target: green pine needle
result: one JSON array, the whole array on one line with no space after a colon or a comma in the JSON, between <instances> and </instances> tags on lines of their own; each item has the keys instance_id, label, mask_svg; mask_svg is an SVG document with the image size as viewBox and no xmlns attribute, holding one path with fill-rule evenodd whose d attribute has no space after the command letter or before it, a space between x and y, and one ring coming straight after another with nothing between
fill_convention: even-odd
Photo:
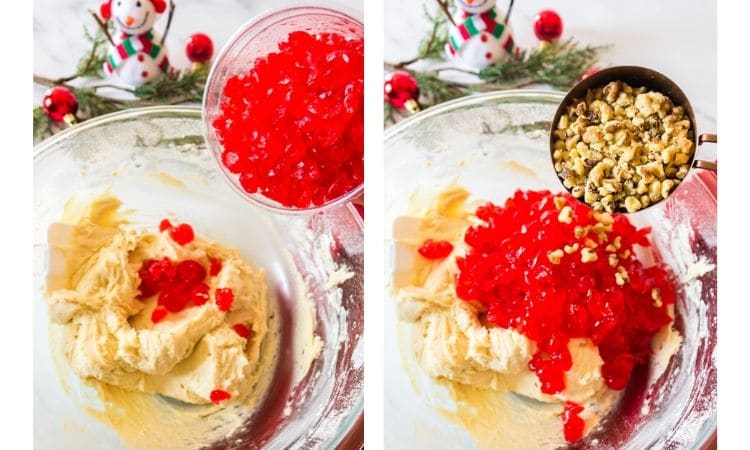
<instances>
[{"instance_id":1,"label":"green pine needle","mask_svg":"<svg viewBox=\"0 0 750 450\"><path fill-rule=\"evenodd\" d=\"M52 131L54 124L52 120L45 114L42 107L37 107L33 109L33 120L34 142L40 141L52 135Z\"/></svg>"},{"instance_id":2,"label":"green pine needle","mask_svg":"<svg viewBox=\"0 0 750 450\"><path fill-rule=\"evenodd\" d=\"M203 65L200 69L193 71L187 71L171 72L159 81L142 85L134 90L134 95L145 101L165 103L171 104L189 102L201 102L203 97L203 93L209 70L209 65Z\"/></svg>"},{"instance_id":3,"label":"green pine needle","mask_svg":"<svg viewBox=\"0 0 750 450\"><path fill-rule=\"evenodd\" d=\"M578 81L584 73L596 63L599 51L604 47L586 46L582 47L571 40L559 43L553 43L543 48L524 52L520 59L512 59L503 64L489 67L481 70L478 75L482 81L495 84L503 84L524 81L531 83L546 84L563 89L568 89Z\"/></svg>"}]
</instances>

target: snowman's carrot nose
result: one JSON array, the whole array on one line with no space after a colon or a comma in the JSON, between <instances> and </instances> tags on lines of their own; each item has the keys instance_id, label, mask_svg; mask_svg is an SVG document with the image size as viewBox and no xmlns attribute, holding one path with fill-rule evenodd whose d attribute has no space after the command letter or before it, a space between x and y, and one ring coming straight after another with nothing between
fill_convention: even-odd
<instances>
[{"instance_id":1,"label":"snowman's carrot nose","mask_svg":"<svg viewBox=\"0 0 750 450\"><path fill-rule=\"evenodd\" d=\"M133 25L135 21L135 20L133 17L129 16L127 16L124 21L125 25L129 27Z\"/></svg>"},{"instance_id":2,"label":"snowman's carrot nose","mask_svg":"<svg viewBox=\"0 0 750 450\"><path fill-rule=\"evenodd\" d=\"M468 5L469 5L473 4L474 0L465 0Z\"/></svg>"}]
</instances>

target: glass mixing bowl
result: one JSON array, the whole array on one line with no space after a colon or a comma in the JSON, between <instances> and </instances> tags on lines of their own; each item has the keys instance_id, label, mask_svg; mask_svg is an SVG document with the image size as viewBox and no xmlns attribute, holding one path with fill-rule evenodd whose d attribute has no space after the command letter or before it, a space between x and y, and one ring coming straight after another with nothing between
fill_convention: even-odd
<instances>
[{"instance_id":1,"label":"glass mixing bowl","mask_svg":"<svg viewBox=\"0 0 750 450\"><path fill-rule=\"evenodd\" d=\"M680 189L662 204L630 216L638 226L651 226L655 257L669 265L680 281L676 326L684 340L662 376L649 381L649 367L642 367L636 371L621 403L604 422L602 427L572 447L582 449L707 448L716 438L716 271L694 273L697 260L716 265L716 174L706 171L693 171ZM478 198L501 202L516 189L547 189L560 192L561 188L549 159L548 128L557 106L563 98L563 93L532 91L507 91L467 97L434 107L405 120L388 130L385 140L385 236L391 236L393 220L406 212L409 194L421 185L440 185L455 180ZM473 447L473 442L465 431L436 412L435 406L444 407L446 394L410 366L408 354L400 356L395 306L392 302L385 302L385 409L386 447L394 449L423 448L444 449ZM386 279L391 279L395 248L391 239L386 247Z\"/></svg>"},{"instance_id":2,"label":"glass mixing bowl","mask_svg":"<svg viewBox=\"0 0 750 450\"><path fill-rule=\"evenodd\" d=\"M329 7L300 4L296 6L269 11L250 20L231 37L214 62L207 83L203 101L204 111L204 129L207 140L224 174L238 193L252 202L275 212L288 213L308 213L342 205L357 199L363 194L364 184L359 185L351 191L322 205L308 208L289 208L258 193L249 195L241 186L238 175L231 173L221 162L222 146L212 124L220 113L220 106L224 99L224 88L228 79L236 75L244 74L252 67L253 61L270 53L278 51L278 44L287 38L289 34L295 31L305 31L312 34L323 33L337 33L349 39L364 39L364 26L358 13L349 11L338 5Z\"/></svg>"},{"instance_id":3,"label":"glass mixing bowl","mask_svg":"<svg viewBox=\"0 0 750 450\"><path fill-rule=\"evenodd\" d=\"M200 235L239 249L245 258L266 270L269 292L278 304L282 330L279 360L268 396L239 432L209 446L216 449L245 448L360 448L362 443L363 379L363 277L363 222L353 206L346 204L309 216L272 214L243 200L227 183L206 146L202 133L201 109L195 108L158 107L125 111L91 120L65 131L37 146L34 157L34 365L35 449L116 449L124 447L116 432L84 413L84 407L96 406L96 396L76 397L59 377L50 349L47 307L42 296L45 273L45 247L47 226L58 219L66 199L76 192L110 187L128 209L136 211L130 220L134 225L154 228L167 213L192 224ZM316 333L324 343L322 351L305 376L295 381L294 367L295 341L290 336L297 320L294 306L306 292L315 306ZM346 265L355 276L337 287L328 286L329 273L321 258L338 266Z\"/></svg>"}]
</instances>

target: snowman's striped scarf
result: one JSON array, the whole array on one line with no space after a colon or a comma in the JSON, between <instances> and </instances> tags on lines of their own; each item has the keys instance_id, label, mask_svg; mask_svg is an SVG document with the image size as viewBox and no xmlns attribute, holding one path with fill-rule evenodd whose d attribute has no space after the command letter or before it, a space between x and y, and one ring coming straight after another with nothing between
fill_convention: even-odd
<instances>
[{"instance_id":1,"label":"snowman's striped scarf","mask_svg":"<svg viewBox=\"0 0 750 450\"><path fill-rule=\"evenodd\" d=\"M161 69L166 72L169 66L169 62L167 57L166 52L161 53L162 47L153 42L154 37L153 32L149 31L140 35L123 35L123 39L121 43L116 46L110 48L104 64L104 70L111 75L124 60L139 53L145 53L155 60Z\"/></svg>"},{"instance_id":2,"label":"snowman's striped scarf","mask_svg":"<svg viewBox=\"0 0 750 450\"><path fill-rule=\"evenodd\" d=\"M497 21L497 12L492 8L491 10L480 14L468 15L464 18L463 22L452 28L449 34L446 48L450 55L454 55L461 47L464 43L473 37L481 34L486 31L497 39L501 39L505 36L503 47L505 51L516 56L519 54L519 49L515 47L513 39L510 33L506 31L506 25Z\"/></svg>"}]
</instances>

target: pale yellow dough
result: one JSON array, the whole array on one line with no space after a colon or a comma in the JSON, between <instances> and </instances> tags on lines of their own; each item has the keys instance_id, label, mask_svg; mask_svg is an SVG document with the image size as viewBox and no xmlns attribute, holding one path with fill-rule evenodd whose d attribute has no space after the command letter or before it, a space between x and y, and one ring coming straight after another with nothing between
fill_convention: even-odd
<instances>
[{"instance_id":1,"label":"pale yellow dough","mask_svg":"<svg viewBox=\"0 0 750 450\"><path fill-rule=\"evenodd\" d=\"M397 244L394 282L398 318L410 328L408 347L425 374L443 383L449 383L449 390L459 404L472 403L462 416L458 411L454 418L468 428L482 434L476 440L486 446L500 448L517 448L521 442L508 437L515 434L525 439L531 434L540 448L553 448L564 443L560 418L563 403L568 400L583 404L588 410L581 415L587 420L587 430L591 429L616 401L618 394L608 389L601 375L602 361L595 346L588 339L573 339L569 345L574 366L566 373L566 389L558 394L550 395L540 392L541 385L535 373L529 370L528 363L536 350L535 343L514 330L485 326L479 321L476 307L457 298L453 282L457 269L453 256L435 263L416 256L416 248L426 239L448 240L454 244L454 256L463 254L466 250L463 238L464 231L476 220L470 213L477 205L467 204L469 193L462 188L453 186L437 191L419 191L412 196L408 216L411 220L400 219L394 227L394 238ZM524 411L530 415L526 419L514 418L515 431L496 424L495 428L502 429L501 440L488 437L486 424L476 421L478 409L486 412L483 405L470 400L480 398L482 390L493 396L504 393L512 393L543 402L538 407L514 408L517 413ZM518 400L506 401L494 401L495 409L490 413L499 419L515 413L498 409L504 404L517 404ZM550 423L545 428L539 425L542 416ZM526 430L518 424L533 425Z\"/></svg>"},{"instance_id":2,"label":"pale yellow dough","mask_svg":"<svg viewBox=\"0 0 750 450\"><path fill-rule=\"evenodd\" d=\"M264 271L242 260L237 251L198 237L183 247L172 241L168 234L134 229L119 216L120 200L106 194L92 199L75 199L67 204L62 221L73 226L70 245L58 248L65 255L66 271L64 287L47 292L50 320L62 328L62 346L65 357L73 371L84 380L95 380L128 390L162 395L193 404L210 404L210 392L219 389L230 392L233 403L248 396L264 369L260 350L268 335L269 307ZM176 261L194 259L208 267L210 257L222 260L222 269L216 277L209 277L210 300L202 306L190 307L153 325L150 318L156 299L137 299L139 280L137 272L145 259L166 257ZM221 312L213 301L216 288L232 288L235 300L229 313ZM247 324L253 333L247 342L231 328L238 323Z\"/></svg>"}]
</instances>

